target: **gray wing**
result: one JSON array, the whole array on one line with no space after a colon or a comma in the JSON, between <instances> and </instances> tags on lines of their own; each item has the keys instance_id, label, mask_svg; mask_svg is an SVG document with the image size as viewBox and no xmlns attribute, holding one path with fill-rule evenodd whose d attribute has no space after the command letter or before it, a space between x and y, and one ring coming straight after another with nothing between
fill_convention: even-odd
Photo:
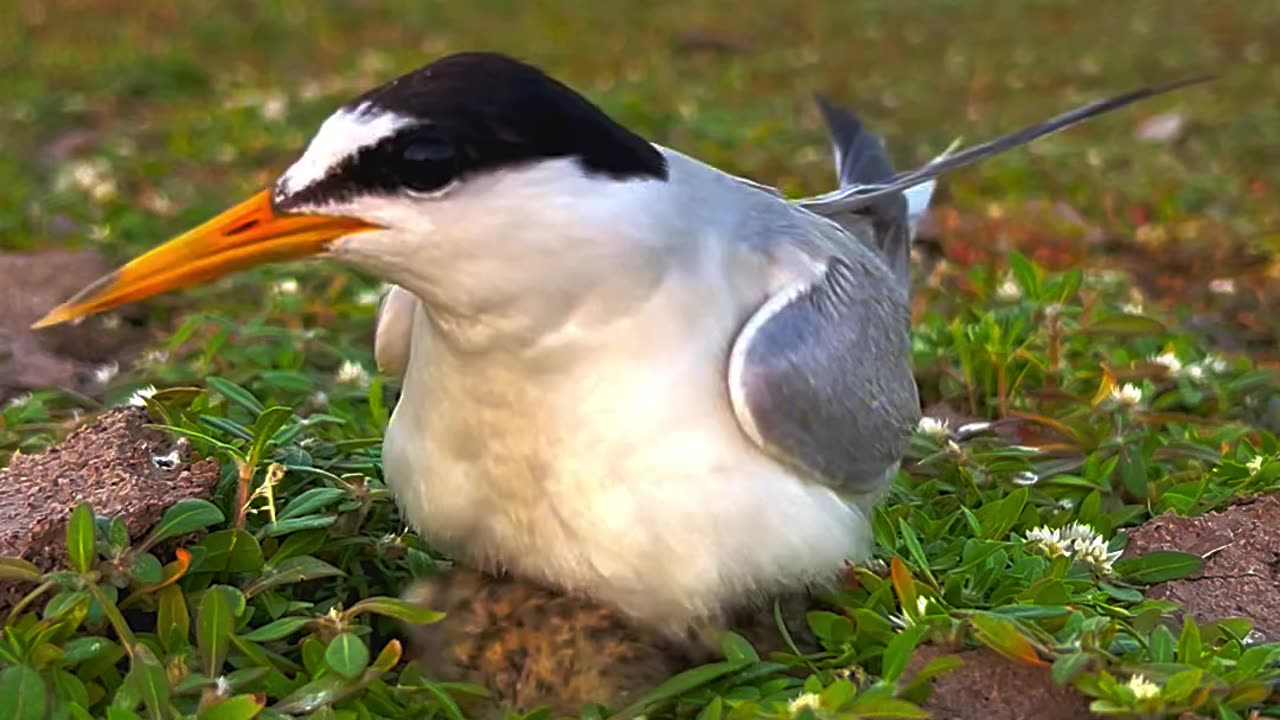
<instances>
[{"instance_id":1,"label":"gray wing","mask_svg":"<svg viewBox=\"0 0 1280 720\"><path fill-rule=\"evenodd\" d=\"M851 492L872 492L891 480L921 413L909 355L909 312L905 291L894 286L882 267L832 257L816 280L796 285L770 298L755 312L736 339L730 357L728 380L734 412L743 431L767 454L806 475Z\"/></svg>"}]
</instances>

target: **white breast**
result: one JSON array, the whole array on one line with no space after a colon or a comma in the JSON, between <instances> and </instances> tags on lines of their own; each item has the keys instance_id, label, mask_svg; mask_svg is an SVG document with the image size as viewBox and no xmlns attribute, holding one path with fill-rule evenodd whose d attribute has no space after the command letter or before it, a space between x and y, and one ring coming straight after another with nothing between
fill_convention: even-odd
<instances>
[{"instance_id":1,"label":"white breast","mask_svg":"<svg viewBox=\"0 0 1280 720\"><path fill-rule=\"evenodd\" d=\"M432 541L462 560L490 567L497 566L613 604L642 619L674 628L766 592L833 577L848 559L859 560L871 543L868 518L824 487L799 480L760 453L739 428L731 410L725 376L728 347L742 322L764 297L722 279L736 260L709 251L701 261L668 276L644 303L611 324L581 330L571 320L539 346L516 353L456 354L440 341L420 305L414 318L414 335L402 397L388 429L384 449L386 472L408 519Z\"/></svg>"}]
</instances>

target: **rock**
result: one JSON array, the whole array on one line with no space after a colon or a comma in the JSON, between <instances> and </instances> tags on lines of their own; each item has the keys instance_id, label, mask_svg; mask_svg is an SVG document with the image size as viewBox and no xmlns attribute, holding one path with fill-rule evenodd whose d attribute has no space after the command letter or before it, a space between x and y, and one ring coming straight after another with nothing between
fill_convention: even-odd
<instances>
[{"instance_id":1,"label":"rock","mask_svg":"<svg viewBox=\"0 0 1280 720\"><path fill-rule=\"evenodd\" d=\"M219 464L212 457L191 462L185 442L144 426L150 421L145 410L135 407L114 408L69 436L63 443L36 455L16 455L0 474L0 485L6 489L0 497L0 555L20 557L47 571L65 564L66 519L79 502L90 501L97 515L123 518L132 538L140 538L154 526L166 509L181 499L210 497L220 478ZM25 589L12 583L0 582L0 611L9 608Z\"/></svg>"},{"instance_id":2,"label":"rock","mask_svg":"<svg viewBox=\"0 0 1280 720\"><path fill-rule=\"evenodd\" d=\"M1268 642L1280 642L1280 496L1270 495L1232 506L1221 511L1188 518L1169 513L1153 519L1131 533L1125 556L1137 556L1157 550L1175 550L1197 554L1207 559L1201 571L1189 577L1153 586L1147 593L1149 598L1174 600L1199 623L1231 617L1248 617L1254 621L1254 630Z\"/></svg>"}]
</instances>

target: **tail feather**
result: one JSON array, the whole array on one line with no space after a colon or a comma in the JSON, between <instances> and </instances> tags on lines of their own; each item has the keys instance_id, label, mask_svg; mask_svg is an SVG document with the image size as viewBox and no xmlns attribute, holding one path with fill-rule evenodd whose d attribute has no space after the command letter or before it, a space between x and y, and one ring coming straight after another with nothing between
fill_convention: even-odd
<instances>
[{"instance_id":1,"label":"tail feather","mask_svg":"<svg viewBox=\"0 0 1280 720\"><path fill-rule=\"evenodd\" d=\"M840 187L832 192L798 201L800 206L848 226L858 221L870 220L874 229L874 243L904 286L909 285L909 254L917 223L927 207L938 177L943 174L1018 147L1091 118L1148 98L1212 80L1215 76L1201 76L1156 87L1146 87L1090 103L1047 120L959 152L948 150L916 170L894 173L879 138L863 130L861 122L851 112L834 106L819 96L818 103L832 135Z\"/></svg>"}]
</instances>

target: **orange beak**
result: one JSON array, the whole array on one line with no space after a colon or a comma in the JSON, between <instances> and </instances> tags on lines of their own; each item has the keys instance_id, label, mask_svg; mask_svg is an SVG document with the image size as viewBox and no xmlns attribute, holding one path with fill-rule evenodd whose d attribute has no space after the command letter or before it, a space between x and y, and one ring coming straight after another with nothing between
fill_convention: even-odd
<instances>
[{"instance_id":1,"label":"orange beak","mask_svg":"<svg viewBox=\"0 0 1280 720\"><path fill-rule=\"evenodd\" d=\"M31 327L36 328L48 327L143 299L164 292L203 283L243 269L267 263L299 258L323 252L331 241L343 236L379 227L352 218L312 215L278 215L271 206L269 190L263 190L201 225L155 248L89 285L67 301L53 309Z\"/></svg>"}]
</instances>

